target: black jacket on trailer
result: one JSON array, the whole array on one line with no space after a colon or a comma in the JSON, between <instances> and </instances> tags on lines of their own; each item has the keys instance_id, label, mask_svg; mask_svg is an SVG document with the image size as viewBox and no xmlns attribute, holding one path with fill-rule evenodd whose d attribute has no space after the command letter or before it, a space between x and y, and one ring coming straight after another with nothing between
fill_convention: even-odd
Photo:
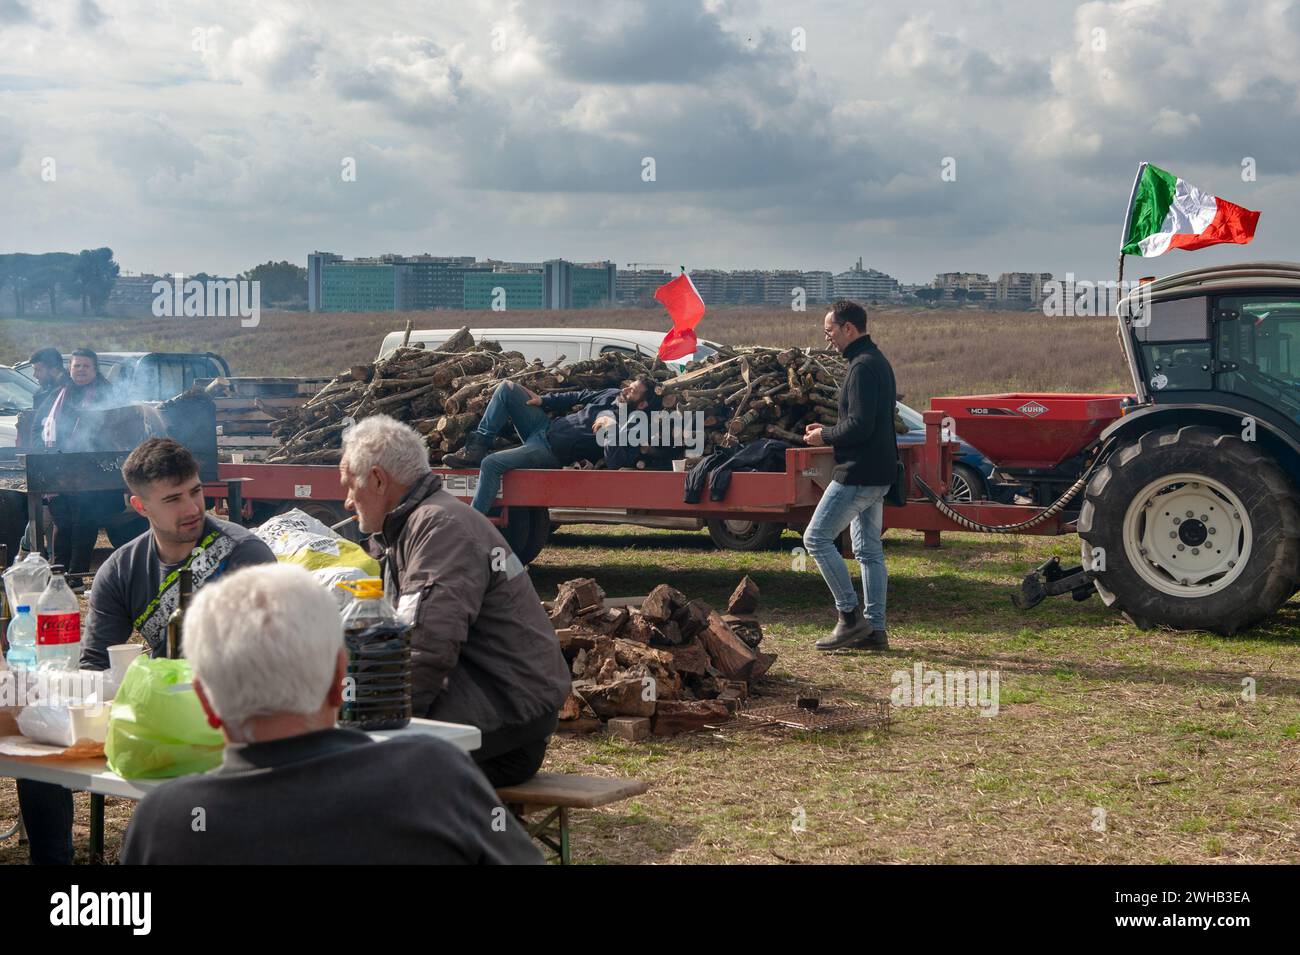
<instances>
[{"instance_id":1,"label":"black jacket on trailer","mask_svg":"<svg viewBox=\"0 0 1300 955\"><path fill-rule=\"evenodd\" d=\"M825 443L833 448L836 465L831 478L842 484L865 486L892 485L896 477L898 455L894 422L894 410L897 397L895 378L891 365L868 335L861 335L843 351L849 363L846 378L840 389L837 425L823 429L822 436Z\"/></svg>"},{"instance_id":2,"label":"black jacket on trailer","mask_svg":"<svg viewBox=\"0 0 1300 955\"><path fill-rule=\"evenodd\" d=\"M574 406L581 405L580 411L559 415L550 422L546 436L552 452L563 466L581 460L598 461L603 458L608 469L615 469L634 466L641 447L617 443L602 447L592 429L596 420L603 415L617 416L620 388L555 392L541 396L543 410L555 412L570 411Z\"/></svg>"}]
</instances>

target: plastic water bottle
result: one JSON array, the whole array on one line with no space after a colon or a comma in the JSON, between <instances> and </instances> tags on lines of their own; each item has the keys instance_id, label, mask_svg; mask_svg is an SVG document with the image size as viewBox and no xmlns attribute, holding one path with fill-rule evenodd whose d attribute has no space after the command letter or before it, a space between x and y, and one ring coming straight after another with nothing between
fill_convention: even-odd
<instances>
[{"instance_id":1,"label":"plastic water bottle","mask_svg":"<svg viewBox=\"0 0 1300 955\"><path fill-rule=\"evenodd\" d=\"M49 668L75 671L79 669L81 633L80 609L77 598L67 583L61 568L56 567L36 604L36 655L38 668Z\"/></svg>"},{"instance_id":2,"label":"plastic water bottle","mask_svg":"<svg viewBox=\"0 0 1300 955\"><path fill-rule=\"evenodd\" d=\"M12 670L29 670L37 668L36 643L36 624L31 612L31 607L25 604L17 607L6 633L9 649L6 659Z\"/></svg>"}]
</instances>

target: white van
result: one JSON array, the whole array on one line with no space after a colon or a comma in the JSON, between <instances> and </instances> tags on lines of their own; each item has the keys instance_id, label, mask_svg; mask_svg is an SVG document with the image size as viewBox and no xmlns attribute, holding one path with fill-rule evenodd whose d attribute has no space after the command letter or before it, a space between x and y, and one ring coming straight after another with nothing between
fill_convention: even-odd
<instances>
[{"instance_id":1,"label":"white van","mask_svg":"<svg viewBox=\"0 0 1300 955\"><path fill-rule=\"evenodd\" d=\"M498 342L504 351L519 351L529 361L539 359L548 364L561 358L563 365L591 359L608 352L642 355L652 359L656 354L667 332L601 328L470 328L476 342L487 340ZM458 328L412 330L410 344L423 344L426 349L435 349L457 332ZM720 346L713 342L699 341L695 354L666 362L669 367L679 369L692 359L702 360L717 351ZM396 331L384 337L379 356L380 360L401 346L404 332Z\"/></svg>"}]
</instances>

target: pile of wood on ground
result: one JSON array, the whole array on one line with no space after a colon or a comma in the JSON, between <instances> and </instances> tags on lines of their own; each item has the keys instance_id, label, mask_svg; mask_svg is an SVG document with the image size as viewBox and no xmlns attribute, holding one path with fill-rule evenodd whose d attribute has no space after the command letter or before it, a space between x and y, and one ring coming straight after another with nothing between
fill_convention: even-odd
<instances>
[{"instance_id":1,"label":"pile of wood on ground","mask_svg":"<svg viewBox=\"0 0 1300 955\"><path fill-rule=\"evenodd\" d=\"M303 405L289 410L274 424L272 432L281 444L266 460L275 463L338 463L343 429L352 423L373 414L386 414L406 422L425 435L432 465L440 464L443 456L460 449L480 420L497 385L511 379L541 394L553 390L600 389L619 386L626 380L645 373L662 380L671 374L661 363L656 370L647 361L620 353L605 353L598 358L563 366L526 361L520 352L503 352L496 342L476 343L466 326L435 350L403 346L377 362L353 367L337 376ZM497 449L517 445L513 429L505 428L498 440Z\"/></svg>"},{"instance_id":2,"label":"pile of wood on ground","mask_svg":"<svg viewBox=\"0 0 1300 955\"><path fill-rule=\"evenodd\" d=\"M756 616L760 589L748 575L741 580L722 614L701 599L690 599L670 585L660 584L636 605L611 605L594 579L580 578L563 583L548 610L573 676L572 693L560 711L560 731L585 732L605 728L627 739L694 731L729 721L756 681L764 675L776 659L776 654L761 652L762 628Z\"/></svg>"},{"instance_id":3,"label":"pile of wood on ground","mask_svg":"<svg viewBox=\"0 0 1300 955\"><path fill-rule=\"evenodd\" d=\"M665 409L704 413L707 449L731 447L769 436L801 445L806 423L834 424L837 420L839 387L847 369L844 361L836 352L761 347L724 348L701 363L664 383L660 388Z\"/></svg>"}]
</instances>

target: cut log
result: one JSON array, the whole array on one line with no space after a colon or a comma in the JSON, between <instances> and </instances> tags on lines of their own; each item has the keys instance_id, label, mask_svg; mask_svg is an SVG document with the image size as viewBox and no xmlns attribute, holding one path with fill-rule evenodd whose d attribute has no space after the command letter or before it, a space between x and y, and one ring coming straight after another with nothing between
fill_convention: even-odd
<instances>
[{"instance_id":1,"label":"cut log","mask_svg":"<svg viewBox=\"0 0 1300 955\"><path fill-rule=\"evenodd\" d=\"M607 636L615 636L620 634L628 623L630 613L626 607L620 608L603 608L580 613L573 620L571 625L573 629L595 633Z\"/></svg>"},{"instance_id":2,"label":"cut log","mask_svg":"<svg viewBox=\"0 0 1300 955\"><path fill-rule=\"evenodd\" d=\"M726 679L749 681L757 658L755 653L733 632L721 615L714 612L709 615L709 625L701 632L699 636L709 654L714 666Z\"/></svg>"},{"instance_id":3,"label":"cut log","mask_svg":"<svg viewBox=\"0 0 1300 955\"><path fill-rule=\"evenodd\" d=\"M602 588L591 578L576 578L560 584L557 592L556 605L561 606L570 592L574 595L574 610L575 614L594 608L602 608L605 594Z\"/></svg>"},{"instance_id":4,"label":"cut log","mask_svg":"<svg viewBox=\"0 0 1300 955\"><path fill-rule=\"evenodd\" d=\"M630 741L639 741L649 736L651 731L651 720L646 717L616 717L609 720L606 725L607 731L612 735Z\"/></svg>"},{"instance_id":5,"label":"cut log","mask_svg":"<svg viewBox=\"0 0 1300 955\"><path fill-rule=\"evenodd\" d=\"M652 694L646 692L648 688L640 678L623 678L604 685L585 680L573 682L573 690L602 720L620 716L653 716L657 705Z\"/></svg>"},{"instance_id":6,"label":"cut log","mask_svg":"<svg viewBox=\"0 0 1300 955\"><path fill-rule=\"evenodd\" d=\"M640 608L642 615L653 623L662 624L672 619L674 615L688 603L687 598L678 590L667 584L660 584L651 591Z\"/></svg>"},{"instance_id":7,"label":"cut log","mask_svg":"<svg viewBox=\"0 0 1300 955\"><path fill-rule=\"evenodd\" d=\"M699 599L692 599L678 613L675 619L680 629L682 640L689 640L697 635L708 626L709 616L713 611L709 604Z\"/></svg>"},{"instance_id":8,"label":"cut log","mask_svg":"<svg viewBox=\"0 0 1300 955\"><path fill-rule=\"evenodd\" d=\"M751 677L751 681L757 680L761 677L766 674L777 658L777 653L759 653Z\"/></svg>"},{"instance_id":9,"label":"cut log","mask_svg":"<svg viewBox=\"0 0 1300 955\"><path fill-rule=\"evenodd\" d=\"M730 721L731 714L725 702L716 700L699 700L695 701L661 701L656 708L652 725L654 734L664 736L687 732L694 732Z\"/></svg>"},{"instance_id":10,"label":"cut log","mask_svg":"<svg viewBox=\"0 0 1300 955\"><path fill-rule=\"evenodd\" d=\"M670 648L666 651L671 657L671 665L678 673L687 674L704 675L707 671L711 661L707 651L700 641L693 641Z\"/></svg>"},{"instance_id":11,"label":"cut log","mask_svg":"<svg viewBox=\"0 0 1300 955\"><path fill-rule=\"evenodd\" d=\"M762 641L763 635L761 625L756 617L727 614L722 617L734 633L752 649L757 648Z\"/></svg>"},{"instance_id":12,"label":"cut log","mask_svg":"<svg viewBox=\"0 0 1300 955\"><path fill-rule=\"evenodd\" d=\"M732 594L728 602L726 612L730 614L740 615L753 614L758 607L760 595L759 587L750 575L746 575L741 580Z\"/></svg>"}]
</instances>

